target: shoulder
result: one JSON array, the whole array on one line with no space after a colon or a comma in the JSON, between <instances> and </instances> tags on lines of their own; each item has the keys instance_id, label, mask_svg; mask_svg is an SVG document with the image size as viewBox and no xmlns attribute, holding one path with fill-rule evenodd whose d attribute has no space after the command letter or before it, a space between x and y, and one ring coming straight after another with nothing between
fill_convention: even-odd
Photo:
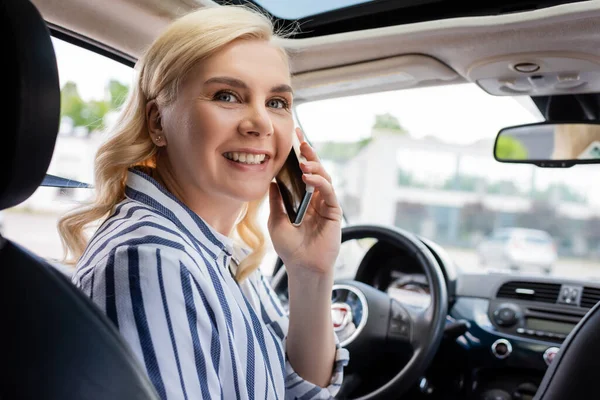
<instances>
[{"instance_id":1,"label":"shoulder","mask_svg":"<svg viewBox=\"0 0 600 400\"><path fill-rule=\"evenodd\" d=\"M111 243L99 251L88 257L87 261L80 262L75 273L72 278L73 283L81 286L91 279L114 279L118 277L124 278L133 274L140 279L156 275L156 273L165 273L178 275L183 272L187 274L190 270L198 271L200 266L193 254L186 250L184 246L176 247L157 240L141 240L137 241L127 240L126 241Z\"/></svg>"},{"instance_id":2,"label":"shoulder","mask_svg":"<svg viewBox=\"0 0 600 400\"><path fill-rule=\"evenodd\" d=\"M76 275L92 267L105 264L116 258L125 256L128 248L130 253L137 252L145 254L159 252L165 261L176 259L185 260L190 253L190 247L182 234L174 224L155 210L147 206L131 200L125 200L116 207L115 212L100 225L90 240L83 255L78 262Z\"/></svg>"}]
</instances>

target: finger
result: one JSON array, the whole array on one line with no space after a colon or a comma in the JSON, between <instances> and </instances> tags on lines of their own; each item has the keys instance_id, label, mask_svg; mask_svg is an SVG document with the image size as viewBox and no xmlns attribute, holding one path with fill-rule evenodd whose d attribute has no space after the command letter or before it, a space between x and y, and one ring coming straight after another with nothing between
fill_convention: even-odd
<instances>
[{"instance_id":1,"label":"finger","mask_svg":"<svg viewBox=\"0 0 600 400\"><path fill-rule=\"evenodd\" d=\"M295 130L295 131L300 143L303 143L305 141L303 132L302 131L298 126Z\"/></svg>"},{"instance_id":2,"label":"finger","mask_svg":"<svg viewBox=\"0 0 600 400\"><path fill-rule=\"evenodd\" d=\"M306 162L302 162L300 165L303 172L322 176L330 183L332 183L332 180L330 176L326 171L324 167L320 162L312 161L308 161Z\"/></svg>"},{"instance_id":3,"label":"finger","mask_svg":"<svg viewBox=\"0 0 600 400\"><path fill-rule=\"evenodd\" d=\"M305 183L314 186L316 190L318 190L321 198L324 202L327 207L333 209L340 209L339 203L336 195L332 185L323 177L319 175L309 175L303 174L303 179Z\"/></svg>"},{"instance_id":4,"label":"finger","mask_svg":"<svg viewBox=\"0 0 600 400\"><path fill-rule=\"evenodd\" d=\"M315 150L311 147L309 143L305 141L304 134L300 128L296 128L296 133L300 143L300 151L301 155L309 161L320 161L317 155Z\"/></svg>"},{"instance_id":5,"label":"finger","mask_svg":"<svg viewBox=\"0 0 600 400\"><path fill-rule=\"evenodd\" d=\"M301 155L308 161L313 161L320 162L320 160L315 150L306 142L302 142L300 148Z\"/></svg>"}]
</instances>

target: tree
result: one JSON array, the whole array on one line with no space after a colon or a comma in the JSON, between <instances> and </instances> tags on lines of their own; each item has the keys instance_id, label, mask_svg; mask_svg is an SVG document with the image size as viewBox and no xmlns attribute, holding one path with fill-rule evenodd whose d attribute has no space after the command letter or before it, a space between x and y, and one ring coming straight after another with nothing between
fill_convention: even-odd
<instances>
[{"instance_id":1,"label":"tree","mask_svg":"<svg viewBox=\"0 0 600 400\"><path fill-rule=\"evenodd\" d=\"M86 106L84 101L81 98L78 92L77 85L73 82L70 81L65 83L65 84L61 90L61 117L66 116L72 120L74 126L85 126L86 121L83 115Z\"/></svg>"},{"instance_id":2,"label":"tree","mask_svg":"<svg viewBox=\"0 0 600 400\"><path fill-rule=\"evenodd\" d=\"M350 160L355 156L366 146L371 142L372 138L367 138L354 142L337 142L331 141L316 143L314 145L319 155L322 159L338 162L344 162Z\"/></svg>"},{"instance_id":3,"label":"tree","mask_svg":"<svg viewBox=\"0 0 600 400\"><path fill-rule=\"evenodd\" d=\"M407 133L405 129L400 125L399 121L396 117L389 113L383 114L377 114L375 117L375 122L372 127L374 129L384 130L397 132L403 134Z\"/></svg>"},{"instance_id":4,"label":"tree","mask_svg":"<svg viewBox=\"0 0 600 400\"><path fill-rule=\"evenodd\" d=\"M467 192L477 192L481 188L485 187L486 183L484 178L478 176L474 176L461 174L461 175L447 179L443 185L441 189L448 190L453 190Z\"/></svg>"},{"instance_id":5,"label":"tree","mask_svg":"<svg viewBox=\"0 0 600 400\"><path fill-rule=\"evenodd\" d=\"M414 178L413 174L407 171L401 170L403 169L398 169L397 178L397 182L398 186L405 186L419 188L427 188L427 184L418 180Z\"/></svg>"},{"instance_id":6,"label":"tree","mask_svg":"<svg viewBox=\"0 0 600 400\"><path fill-rule=\"evenodd\" d=\"M88 129L88 133L98 130L104 129L104 117L110 109L110 103L106 101L99 101L93 100L86 103L86 106L83 110L83 115L86 121L86 125L85 125Z\"/></svg>"},{"instance_id":7,"label":"tree","mask_svg":"<svg viewBox=\"0 0 600 400\"><path fill-rule=\"evenodd\" d=\"M73 123L73 127L81 126L86 128L89 133L104 128L104 117L111 110L118 109L126 98L129 90L128 86L124 85L117 81L111 80L107 85L109 95L107 100L91 100L87 102L82 99L78 91L76 83L70 81L65 83L61 91L61 117L69 117Z\"/></svg>"},{"instance_id":8,"label":"tree","mask_svg":"<svg viewBox=\"0 0 600 400\"><path fill-rule=\"evenodd\" d=\"M545 190L541 191L535 191L533 194L533 198L537 200L544 200L553 199L556 201L560 201L578 203L586 203L587 199L585 195L577 192L576 190L569 186L561 183L553 183L548 186Z\"/></svg>"},{"instance_id":9,"label":"tree","mask_svg":"<svg viewBox=\"0 0 600 400\"><path fill-rule=\"evenodd\" d=\"M126 99L129 91L129 87L115 80L111 80L108 84L108 88L110 95L110 105L112 109L116 109L120 108L123 103Z\"/></svg>"},{"instance_id":10,"label":"tree","mask_svg":"<svg viewBox=\"0 0 600 400\"><path fill-rule=\"evenodd\" d=\"M505 195L518 196L522 194L517 186L514 182L506 180L502 180L487 185L486 192L492 194L498 194Z\"/></svg>"},{"instance_id":11,"label":"tree","mask_svg":"<svg viewBox=\"0 0 600 400\"><path fill-rule=\"evenodd\" d=\"M495 153L497 158L501 160L524 160L528 158L528 152L525 146L518 140L512 137L508 136L500 136L497 141L496 146Z\"/></svg>"}]
</instances>

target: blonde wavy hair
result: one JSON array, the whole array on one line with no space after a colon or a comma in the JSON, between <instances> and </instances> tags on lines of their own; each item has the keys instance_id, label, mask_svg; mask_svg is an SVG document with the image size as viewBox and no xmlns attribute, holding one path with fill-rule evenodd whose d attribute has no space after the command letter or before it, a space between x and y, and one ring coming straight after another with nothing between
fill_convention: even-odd
<instances>
[{"instance_id":1,"label":"blonde wavy hair","mask_svg":"<svg viewBox=\"0 0 600 400\"><path fill-rule=\"evenodd\" d=\"M59 221L58 227L65 254L64 262L74 265L84 252L88 242L85 231L93 223L108 217L114 212L116 205L124 199L127 172L130 167L155 168L157 148L149 135L145 112L147 102L154 99L160 104L166 105L175 100L180 84L194 66L234 41L242 39L261 40L275 43L290 33L276 32L272 22L268 17L255 10L239 5L204 8L190 13L174 21L152 44L136 65L138 75L111 133L110 138L98 150L95 160L95 197L92 202L63 216ZM236 226L238 237L253 251L243 259L237 269L235 280L241 281L258 268L265 252L265 237L258 225L256 219L260 205L264 201L265 197L247 204ZM289 67L289 56L282 46L278 45L284 59Z\"/></svg>"}]
</instances>

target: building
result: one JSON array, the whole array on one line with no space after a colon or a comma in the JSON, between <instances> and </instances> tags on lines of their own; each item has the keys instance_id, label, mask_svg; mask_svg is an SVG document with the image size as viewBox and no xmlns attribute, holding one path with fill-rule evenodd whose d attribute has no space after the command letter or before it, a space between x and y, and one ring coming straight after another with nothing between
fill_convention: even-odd
<instances>
[{"instance_id":1,"label":"building","mask_svg":"<svg viewBox=\"0 0 600 400\"><path fill-rule=\"evenodd\" d=\"M584 195L565 192L569 185L546 188L542 193L537 180L544 176L532 165L500 164L492 156L494 140L481 141L471 145L448 144L435 138L420 139L392 132L374 131L371 141L349 160L338 164L336 170L340 181L338 192L344 206L344 213L352 223L394 225L430 238L444 245L473 248L482 238L496 228L535 224L538 213L549 213L547 218L541 218L558 242L562 255L585 255L592 251L600 251L600 232L590 235L588 227L592 220L600 222L600 210L588 203ZM557 223L551 224L553 217Z\"/></svg>"}]
</instances>

